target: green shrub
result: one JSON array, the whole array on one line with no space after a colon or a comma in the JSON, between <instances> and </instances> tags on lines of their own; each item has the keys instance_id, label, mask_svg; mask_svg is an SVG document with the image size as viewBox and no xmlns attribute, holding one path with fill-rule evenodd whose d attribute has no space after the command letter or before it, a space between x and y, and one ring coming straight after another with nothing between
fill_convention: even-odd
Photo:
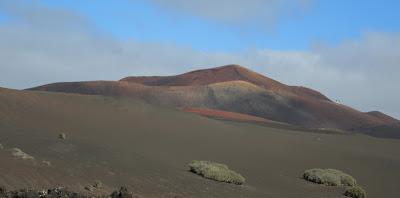
<instances>
[{"instance_id":1,"label":"green shrub","mask_svg":"<svg viewBox=\"0 0 400 198\"><path fill-rule=\"evenodd\" d=\"M356 180L351 176L339 170L333 169L325 169L313 168L315 169L310 169L305 171L303 174L303 178L309 181L320 184L324 184L330 186L355 186L356 184Z\"/></svg>"},{"instance_id":2,"label":"green shrub","mask_svg":"<svg viewBox=\"0 0 400 198\"><path fill-rule=\"evenodd\" d=\"M229 169L226 165L208 161L195 161L197 160L193 161L189 164L190 170L192 172L202 176L206 178L222 182L238 184L239 185L243 184L245 182L245 178L241 175Z\"/></svg>"},{"instance_id":3,"label":"green shrub","mask_svg":"<svg viewBox=\"0 0 400 198\"><path fill-rule=\"evenodd\" d=\"M366 193L364 189L362 187L358 186L355 186L347 188L344 194L346 196L354 198L366 198Z\"/></svg>"}]
</instances>

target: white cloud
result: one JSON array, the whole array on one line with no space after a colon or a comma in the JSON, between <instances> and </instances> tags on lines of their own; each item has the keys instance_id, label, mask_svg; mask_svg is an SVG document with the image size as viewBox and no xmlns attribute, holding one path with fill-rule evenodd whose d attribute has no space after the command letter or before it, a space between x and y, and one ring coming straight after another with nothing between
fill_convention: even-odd
<instances>
[{"instance_id":1,"label":"white cloud","mask_svg":"<svg viewBox=\"0 0 400 198\"><path fill-rule=\"evenodd\" d=\"M52 82L86 80L114 80L131 75L163 75L180 73L203 67L210 67L233 63L241 64L275 79L289 84L307 86L321 91L333 99L338 99L344 103L365 111L370 110L380 110L400 118L400 92L398 86L400 82L400 34L376 33L368 33L358 40L345 41L337 46L318 46L308 51L280 51L265 49L254 49L235 53L219 52L206 52L198 51L186 46L180 46L173 44L151 43L132 40L128 41L120 41L101 34L88 24L82 17L64 10L53 10L34 3L31 5L11 3L14 1L1 1L0 6L0 11L5 11L15 18L13 22L0 24L0 86L12 88L26 88ZM23 15L17 10L24 9ZM53 27L54 21L58 21L57 25ZM41 19L50 21L45 22Z\"/></svg>"},{"instance_id":2,"label":"white cloud","mask_svg":"<svg viewBox=\"0 0 400 198\"><path fill-rule=\"evenodd\" d=\"M240 23L244 22L247 23L252 22L268 24L274 21L279 17L304 9L312 0L204 0L200 1L196 0L149 0L163 9L164 8L177 12L176 11L187 14L202 17L213 20L232 23Z\"/></svg>"},{"instance_id":3,"label":"white cloud","mask_svg":"<svg viewBox=\"0 0 400 198\"><path fill-rule=\"evenodd\" d=\"M400 99L400 93L398 86L400 83L400 34L380 33L366 33L358 40L353 40L345 41L337 46L318 46L309 51L297 51L299 52L265 50L259 51L261 58L264 62L263 66L259 68L263 73L289 84L298 84L313 88L323 92L330 97L338 100L357 108L365 111L372 110L381 110L399 118L400 116L400 107L398 106Z\"/></svg>"}]
</instances>

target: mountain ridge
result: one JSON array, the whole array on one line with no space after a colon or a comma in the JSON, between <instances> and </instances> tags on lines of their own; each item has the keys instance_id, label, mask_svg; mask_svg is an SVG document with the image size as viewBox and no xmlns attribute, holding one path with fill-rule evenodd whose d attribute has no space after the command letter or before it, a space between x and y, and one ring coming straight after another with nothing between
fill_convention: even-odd
<instances>
[{"instance_id":1,"label":"mountain ridge","mask_svg":"<svg viewBox=\"0 0 400 198\"><path fill-rule=\"evenodd\" d=\"M381 113L364 113L345 105L336 103L331 100L318 91L299 86L289 86L238 65L226 65L220 67L197 70L173 76L151 76L127 77L117 81L96 81L61 83L49 84L29 89L34 90L63 92L98 95L139 98L151 103L181 108L194 107L213 109L256 116L274 121L312 128L336 128L344 131L367 133L374 136L381 136L378 132L389 137L399 137L400 121ZM372 128L391 128L389 133L376 130Z\"/></svg>"},{"instance_id":2,"label":"mountain ridge","mask_svg":"<svg viewBox=\"0 0 400 198\"><path fill-rule=\"evenodd\" d=\"M289 86L272 79L250 70L244 67L239 65L232 64L213 68L203 69L196 70L181 74L173 76L137 76L126 77L120 80L126 82L132 82L150 86L184 86L207 85L220 82L233 81L242 80L262 87L268 90L290 93L290 92L299 94L300 95L315 97L320 99L329 100L327 97L317 91L305 87L297 86Z\"/></svg>"}]
</instances>

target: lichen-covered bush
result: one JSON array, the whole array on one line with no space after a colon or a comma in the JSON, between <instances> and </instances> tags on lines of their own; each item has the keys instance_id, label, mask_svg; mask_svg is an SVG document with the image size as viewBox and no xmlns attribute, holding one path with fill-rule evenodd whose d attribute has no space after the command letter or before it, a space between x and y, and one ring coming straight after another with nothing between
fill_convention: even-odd
<instances>
[{"instance_id":1,"label":"lichen-covered bush","mask_svg":"<svg viewBox=\"0 0 400 198\"><path fill-rule=\"evenodd\" d=\"M226 165L208 161L195 161L197 160L193 161L189 164L190 171L206 178L222 182L231 183L240 185L244 183L245 182L245 178L241 175L229 169Z\"/></svg>"},{"instance_id":2,"label":"lichen-covered bush","mask_svg":"<svg viewBox=\"0 0 400 198\"><path fill-rule=\"evenodd\" d=\"M354 198L366 198L366 192L362 187L358 186L355 186L347 188L344 194L346 196Z\"/></svg>"},{"instance_id":3,"label":"lichen-covered bush","mask_svg":"<svg viewBox=\"0 0 400 198\"><path fill-rule=\"evenodd\" d=\"M355 186L356 184L356 180L351 176L339 170L333 169L325 169L313 168L315 169L310 169L305 171L303 174L303 178L309 181L320 184L324 184L330 186Z\"/></svg>"}]
</instances>

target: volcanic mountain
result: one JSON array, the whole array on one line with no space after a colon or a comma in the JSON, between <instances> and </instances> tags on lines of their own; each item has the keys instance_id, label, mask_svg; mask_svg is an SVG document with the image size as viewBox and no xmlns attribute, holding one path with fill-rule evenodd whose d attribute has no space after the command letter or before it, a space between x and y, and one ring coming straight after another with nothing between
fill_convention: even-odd
<instances>
[{"instance_id":1,"label":"volcanic mountain","mask_svg":"<svg viewBox=\"0 0 400 198\"><path fill-rule=\"evenodd\" d=\"M117 81L96 81L55 83L29 89L32 90L74 93L123 97L130 97L139 98L153 104L171 106L185 109L189 108L212 109L250 115L277 122L308 128L338 129L350 132L359 132L380 137L400 138L400 121L395 119L380 112L361 112L345 105L336 103L317 91L308 88L297 86L289 86L238 65L228 65L214 68L198 70L174 76L151 76L127 77Z\"/></svg>"}]
</instances>

